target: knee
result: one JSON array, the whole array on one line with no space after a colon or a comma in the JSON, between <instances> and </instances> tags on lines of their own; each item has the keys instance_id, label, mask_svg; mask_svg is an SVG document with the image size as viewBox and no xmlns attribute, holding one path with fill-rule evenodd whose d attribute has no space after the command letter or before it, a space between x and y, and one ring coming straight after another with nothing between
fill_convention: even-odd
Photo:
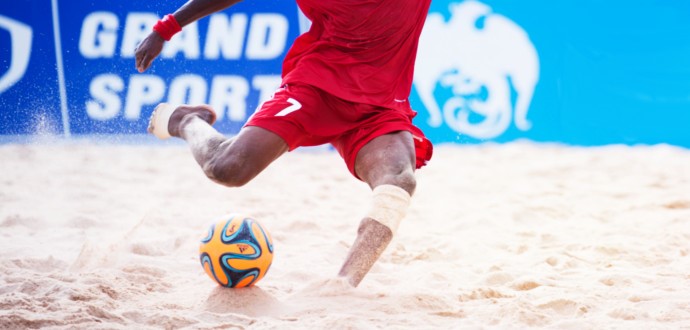
<instances>
[{"instance_id":1,"label":"knee","mask_svg":"<svg viewBox=\"0 0 690 330\"><path fill-rule=\"evenodd\" d=\"M411 196L414 192L417 184L415 174L411 171L405 171L396 176L395 181L393 184L407 191Z\"/></svg>"},{"instance_id":2,"label":"knee","mask_svg":"<svg viewBox=\"0 0 690 330\"><path fill-rule=\"evenodd\" d=\"M246 168L241 160L236 157L213 157L204 167L204 171L207 177L218 183L228 187L241 187L248 183L253 177L250 172Z\"/></svg>"},{"instance_id":3,"label":"knee","mask_svg":"<svg viewBox=\"0 0 690 330\"><path fill-rule=\"evenodd\" d=\"M402 171L390 173L381 177L381 180L372 184L372 188L379 185L386 184L394 185L403 189L408 192L411 196L414 192L417 184L416 179L414 173L410 170L402 170Z\"/></svg>"}]
</instances>

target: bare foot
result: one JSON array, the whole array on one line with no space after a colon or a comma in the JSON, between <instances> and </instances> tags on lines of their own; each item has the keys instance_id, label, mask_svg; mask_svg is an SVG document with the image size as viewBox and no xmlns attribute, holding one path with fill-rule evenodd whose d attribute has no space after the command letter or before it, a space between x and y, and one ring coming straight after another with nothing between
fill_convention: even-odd
<instances>
[{"instance_id":1,"label":"bare foot","mask_svg":"<svg viewBox=\"0 0 690 330\"><path fill-rule=\"evenodd\" d=\"M156 107L149 120L147 131L161 139L165 139L171 136L180 137L180 126L185 124L182 122L187 122L191 119L197 117L212 125L216 119L216 115L212 108L206 105L191 106L187 105L183 105L173 109L171 105L165 103L161 103Z\"/></svg>"},{"instance_id":2,"label":"bare foot","mask_svg":"<svg viewBox=\"0 0 690 330\"><path fill-rule=\"evenodd\" d=\"M205 121L211 125L216 121L216 114L209 106L205 105L192 106L186 105L181 105L175 109L170 118L168 124L168 131L171 136L180 137L179 132L182 125L190 121L192 118L197 117Z\"/></svg>"}]
</instances>

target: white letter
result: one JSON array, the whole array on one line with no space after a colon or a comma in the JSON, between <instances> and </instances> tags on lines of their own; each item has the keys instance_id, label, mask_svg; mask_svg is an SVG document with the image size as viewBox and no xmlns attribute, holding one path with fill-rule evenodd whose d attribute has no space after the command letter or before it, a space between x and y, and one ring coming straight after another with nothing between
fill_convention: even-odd
<instances>
[{"instance_id":1,"label":"white letter","mask_svg":"<svg viewBox=\"0 0 690 330\"><path fill-rule=\"evenodd\" d=\"M86 58L90 58L113 57L115 51L117 39L117 31L119 24L117 16L109 12L93 12L86 17L83 22L81 32L79 43L79 49L82 55Z\"/></svg>"},{"instance_id":2,"label":"white letter","mask_svg":"<svg viewBox=\"0 0 690 330\"><path fill-rule=\"evenodd\" d=\"M207 85L205 80L201 76L190 74L185 75L181 75L175 78L171 83L168 94L168 102L172 104L201 104L205 103L207 92Z\"/></svg>"},{"instance_id":3,"label":"white letter","mask_svg":"<svg viewBox=\"0 0 690 330\"><path fill-rule=\"evenodd\" d=\"M141 41L148 36L159 17L151 13L130 13L127 17L124 30L124 34L121 49L121 55L123 58L134 57L135 51L136 48Z\"/></svg>"},{"instance_id":4,"label":"white letter","mask_svg":"<svg viewBox=\"0 0 690 330\"><path fill-rule=\"evenodd\" d=\"M103 121L115 118L121 108L122 104L118 93L124 89L124 82L119 76L112 74L103 74L96 77L92 80L89 88L92 99L86 102L86 111L88 116L93 119Z\"/></svg>"},{"instance_id":5,"label":"white letter","mask_svg":"<svg viewBox=\"0 0 690 330\"><path fill-rule=\"evenodd\" d=\"M277 75L258 75L253 77L252 84L252 88L259 90L259 103L264 102L271 98L274 92L279 88L282 81L281 76Z\"/></svg>"},{"instance_id":6,"label":"white letter","mask_svg":"<svg viewBox=\"0 0 690 330\"><path fill-rule=\"evenodd\" d=\"M8 32L10 37L10 43L11 57L9 61L9 67L5 73L0 75L0 94L1 94L23 78L29 63L32 50L33 29L30 26L15 20L0 15L0 27ZM3 58L3 69L8 64L6 58Z\"/></svg>"},{"instance_id":7,"label":"white letter","mask_svg":"<svg viewBox=\"0 0 690 330\"><path fill-rule=\"evenodd\" d=\"M184 27L182 31L174 36L170 41L166 42L161 55L165 58L174 58L178 52L182 52L187 59L198 59L200 54L198 26L197 21Z\"/></svg>"},{"instance_id":8,"label":"white letter","mask_svg":"<svg viewBox=\"0 0 690 330\"><path fill-rule=\"evenodd\" d=\"M279 14L255 14L252 18L248 37L246 54L248 59L271 59L280 56L285 48L288 30L288 23L286 18Z\"/></svg>"},{"instance_id":9,"label":"white letter","mask_svg":"<svg viewBox=\"0 0 690 330\"><path fill-rule=\"evenodd\" d=\"M210 17L210 21L204 51L204 57L208 59L218 59L221 52L224 59L239 59L241 55L247 23L247 16L244 14L233 14L229 23L226 14L215 14Z\"/></svg>"},{"instance_id":10,"label":"white letter","mask_svg":"<svg viewBox=\"0 0 690 330\"><path fill-rule=\"evenodd\" d=\"M222 119L227 109L228 116L231 121L244 121L246 118L246 100L249 90L249 86L246 80L240 76L215 76L212 81L210 97L210 104L212 108L216 110L218 116L218 120Z\"/></svg>"},{"instance_id":11,"label":"white letter","mask_svg":"<svg viewBox=\"0 0 690 330\"><path fill-rule=\"evenodd\" d=\"M132 75L130 79L125 106L124 117L129 120L137 120L140 118L141 108L144 105L149 105L154 104L160 101L164 95L165 85L162 79L154 75Z\"/></svg>"}]
</instances>

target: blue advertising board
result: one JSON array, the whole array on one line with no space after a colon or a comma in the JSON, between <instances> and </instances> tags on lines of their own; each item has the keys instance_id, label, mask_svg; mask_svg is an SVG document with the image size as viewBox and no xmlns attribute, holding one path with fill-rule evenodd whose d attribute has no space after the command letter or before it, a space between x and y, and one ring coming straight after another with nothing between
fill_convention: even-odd
<instances>
[{"instance_id":1,"label":"blue advertising board","mask_svg":"<svg viewBox=\"0 0 690 330\"><path fill-rule=\"evenodd\" d=\"M62 132L60 98L57 77L51 6L47 1L2 1L0 5L0 134L26 134L45 128L44 126L54 126L55 130Z\"/></svg>"},{"instance_id":2,"label":"blue advertising board","mask_svg":"<svg viewBox=\"0 0 690 330\"><path fill-rule=\"evenodd\" d=\"M477 143L487 141L506 142L520 139L583 145L666 143L690 148L690 33L690 3L683 2L566 0L562 1L434 0L421 39L410 101L419 114L414 120L433 142ZM151 111L158 102L209 104L220 113L216 127L224 133L235 134L261 101L268 98L280 82L281 60L303 27L295 2L282 0L244 1L228 10L201 20L174 37L148 72L138 73L134 68L134 48L149 32L156 20L185 2L17 0L0 2L0 135L32 134L45 129L66 135L112 134L143 134Z\"/></svg>"},{"instance_id":3,"label":"blue advertising board","mask_svg":"<svg viewBox=\"0 0 690 330\"><path fill-rule=\"evenodd\" d=\"M145 132L147 118L159 102L209 104L218 112L218 129L235 133L262 100L267 98L279 87L282 59L299 32L297 5L278 0L239 3L230 11L218 13L188 26L168 42L150 70L141 74L134 68L134 55L137 44L146 37L159 17L174 11L181 3L141 1L66 2L17 0L11 6L3 1L0 19L11 20L33 30L34 38L28 41L31 54L3 54L3 62L14 65L19 59L30 57L30 63L19 82L0 90L3 116L1 134L31 134L35 127L31 124L37 114L48 117L56 128L68 134L140 134ZM5 49L20 49L27 38L14 38Z\"/></svg>"},{"instance_id":4,"label":"blue advertising board","mask_svg":"<svg viewBox=\"0 0 690 330\"><path fill-rule=\"evenodd\" d=\"M479 142L489 140L502 142L525 138L537 141L558 142L578 145L629 144L649 144L666 143L690 147L690 32L690 2L678 1L551 1L436 1L432 2L419 50L412 102L421 110L418 123L436 141Z\"/></svg>"}]
</instances>

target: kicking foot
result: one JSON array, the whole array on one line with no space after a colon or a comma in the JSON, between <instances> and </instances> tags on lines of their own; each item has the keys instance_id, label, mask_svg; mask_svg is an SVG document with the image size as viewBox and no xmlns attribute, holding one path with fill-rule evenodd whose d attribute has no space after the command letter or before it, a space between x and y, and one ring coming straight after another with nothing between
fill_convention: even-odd
<instances>
[{"instance_id":1,"label":"kicking foot","mask_svg":"<svg viewBox=\"0 0 690 330\"><path fill-rule=\"evenodd\" d=\"M216 119L215 111L210 107L206 105L193 106L183 105L176 107L167 103L160 103L154 110L150 118L147 131L160 139L166 139L172 136L179 137L180 125L185 118L196 116L212 125Z\"/></svg>"}]
</instances>

